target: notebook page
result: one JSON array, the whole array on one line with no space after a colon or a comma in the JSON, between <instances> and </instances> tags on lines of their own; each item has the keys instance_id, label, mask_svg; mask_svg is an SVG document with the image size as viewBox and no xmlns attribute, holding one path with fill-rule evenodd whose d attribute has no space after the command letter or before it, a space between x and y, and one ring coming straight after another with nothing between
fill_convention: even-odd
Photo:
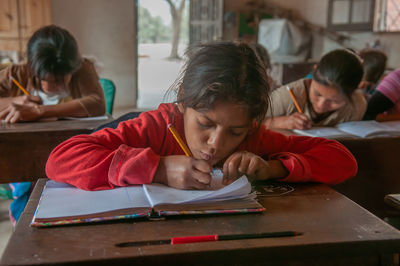
<instances>
[{"instance_id":1,"label":"notebook page","mask_svg":"<svg viewBox=\"0 0 400 266\"><path fill-rule=\"evenodd\" d=\"M150 207L145 195L141 186L123 187L109 190L93 191L87 191L62 183L58 183L51 180L46 183L46 187L43 191L41 199L35 217L38 218L43 218L62 217L77 216L105 212L114 210L139 207Z\"/></svg>"},{"instance_id":2,"label":"notebook page","mask_svg":"<svg viewBox=\"0 0 400 266\"><path fill-rule=\"evenodd\" d=\"M353 137L347 133L340 130L334 127L315 127L307 130L304 130L294 129L293 132L302 135L314 137L336 138L339 137Z\"/></svg>"},{"instance_id":3,"label":"notebook page","mask_svg":"<svg viewBox=\"0 0 400 266\"><path fill-rule=\"evenodd\" d=\"M373 120L368 120L370 121L355 121L342 123L336 126L341 130L347 132L350 134L356 135L360 137L379 136L389 136L394 134L392 133L396 132L396 130L386 126L383 124ZM400 131L399 134L400 136Z\"/></svg>"},{"instance_id":4,"label":"notebook page","mask_svg":"<svg viewBox=\"0 0 400 266\"><path fill-rule=\"evenodd\" d=\"M388 129L392 131L399 132L400 135L400 121L389 121L387 122L381 122L381 124L388 128Z\"/></svg>"},{"instance_id":5,"label":"notebook page","mask_svg":"<svg viewBox=\"0 0 400 266\"><path fill-rule=\"evenodd\" d=\"M107 115L103 115L103 116L84 117L63 117L59 119L70 120L88 121L92 121L103 120L107 120L109 117Z\"/></svg>"},{"instance_id":6,"label":"notebook page","mask_svg":"<svg viewBox=\"0 0 400 266\"><path fill-rule=\"evenodd\" d=\"M160 184L155 184L143 185L144 190L149 201L153 207L160 204L173 204L186 203L219 201L224 199L241 198L248 196L251 191L251 186L246 177L243 176L228 186L221 186L222 174L217 174L213 173L213 179L210 190L183 190L177 189Z\"/></svg>"}]
</instances>

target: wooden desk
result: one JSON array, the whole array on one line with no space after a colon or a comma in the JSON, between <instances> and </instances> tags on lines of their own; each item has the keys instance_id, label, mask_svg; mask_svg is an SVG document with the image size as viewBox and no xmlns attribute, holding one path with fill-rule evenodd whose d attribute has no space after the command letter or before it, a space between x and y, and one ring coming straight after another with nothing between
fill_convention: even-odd
<instances>
[{"instance_id":1,"label":"wooden desk","mask_svg":"<svg viewBox=\"0 0 400 266\"><path fill-rule=\"evenodd\" d=\"M384 201L385 195L400 192L400 137L386 137L384 138L354 139L339 139L339 141L350 150L357 160L359 169L356 177L334 187L336 190L350 198L376 215L382 218L389 217L400 217L400 211L388 205Z\"/></svg>"},{"instance_id":2,"label":"wooden desk","mask_svg":"<svg viewBox=\"0 0 400 266\"><path fill-rule=\"evenodd\" d=\"M277 197L264 197L259 200L268 209L261 214L227 215L178 218L158 221L130 220L123 222L44 228L33 228L29 225L38 202L45 180L40 178L7 246L2 257L2 265L86 264L95 265L118 265L122 264L141 265L165 264L184 265L247 265L251 264L274 265L392 265L394 254L400 252L400 231L395 229L344 196L325 185L313 184L298 185L292 193ZM217 234L250 233L279 231L296 230L304 233L304 235L293 237L239 240L173 245L159 245L121 248L114 245L118 243L130 241L158 240L178 236Z\"/></svg>"},{"instance_id":3,"label":"wooden desk","mask_svg":"<svg viewBox=\"0 0 400 266\"><path fill-rule=\"evenodd\" d=\"M351 138L336 139L350 150L358 162L358 172L355 178L350 179L341 184L332 187L338 191L351 199L381 218L390 217L400 217L400 211L384 203L385 195L390 194L399 193L400 189L400 137L378 137L374 138L365 138L349 139ZM275 130L286 135L293 135L294 133L289 130Z\"/></svg>"},{"instance_id":4,"label":"wooden desk","mask_svg":"<svg viewBox=\"0 0 400 266\"><path fill-rule=\"evenodd\" d=\"M0 183L27 181L32 181L45 176L45 164L50 153L57 145L68 138L78 134L88 134L98 126L112 120L101 120L85 121L69 120L45 122L6 124L0 123Z\"/></svg>"}]
</instances>

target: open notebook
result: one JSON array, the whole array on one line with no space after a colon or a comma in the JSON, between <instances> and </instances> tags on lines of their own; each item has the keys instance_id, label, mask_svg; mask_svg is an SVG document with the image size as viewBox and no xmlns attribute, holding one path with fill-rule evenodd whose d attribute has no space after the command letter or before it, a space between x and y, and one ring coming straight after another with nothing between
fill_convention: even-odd
<instances>
[{"instance_id":1,"label":"open notebook","mask_svg":"<svg viewBox=\"0 0 400 266\"><path fill-rule=\"evenodd\" d=\"M222 172L213 170L213 179L209 190L181 190L158 184L124 187L109 190L95 191L85 191L63 183L58 183L51 180L47 182L30 226L47 226L93 222L151 216L160 216L192 214L237 213L265 211L263 207L257 202L255 193L251 193L251 186L247 178L243 176L228 186L222 186Z\"/></svg>"},{"instance_id":2,"label":"open notebook","mask_svg":"<svg viewBox=\"0 0 400 266\"><path fill-rule=\"evenodd\" d=\"M318 127L312 128L308 130L292 130L297 134L310 136L314 137L337 138L360 138L383 136L400 136L400 121L381 122L377 122L373 120L368 121L356 121L340 123L335 127Z\"/></svg>"}]
</instances>

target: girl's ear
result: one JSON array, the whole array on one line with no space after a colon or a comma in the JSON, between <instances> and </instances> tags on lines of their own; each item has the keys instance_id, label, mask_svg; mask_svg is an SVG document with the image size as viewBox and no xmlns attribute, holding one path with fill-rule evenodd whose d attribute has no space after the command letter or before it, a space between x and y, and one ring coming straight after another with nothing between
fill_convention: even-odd
<instances>
[{"instance_id":1,"label":"girl's ear","mask_svg":"<svg viewBox=\"0 0 400 266\"><path fill-rule=\"evenodd\" d=\"M183 115L185 108L182 103L178 103L178 109Z\"/></svg>"}]
</instances>

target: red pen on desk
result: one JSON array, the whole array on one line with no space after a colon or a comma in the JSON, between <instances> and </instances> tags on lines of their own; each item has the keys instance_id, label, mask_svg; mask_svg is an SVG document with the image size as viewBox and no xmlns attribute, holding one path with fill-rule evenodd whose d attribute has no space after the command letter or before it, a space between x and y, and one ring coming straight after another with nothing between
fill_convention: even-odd
<instances>
[{"instance_id":1,"label":"red pen on desk","mask_svg":"<svg viewBox=\"0 0 400 266\"><path fill-rule=\"evenodd\" d=\"M282 231L280 232L269 232L265 233L247 234L220 235L213 235L197 236L179 237L175 237L171 238L171 245L178 244L192 243L201 242L215 241L232 240L248 239L261 238L282 237L297 236L303 234L295 231Z\"/></svg>"},{"instance_id":2,"label":"red pen on desk","mask_svg":"<svg viewBox=\"0 0 400 266\"><path fill-rule=\"evenodd\" d=\"M193 243L213 241L234 240L249 239L262 238L285 237L295 236L302 235L302 233L294 231L281 231L279 232L272 232L249 234L243 234L221 235L210 235L198 236L178 237L174 237L170 239L158 240L143 241L131 242L127 242L116 244L117 247L146 246L153 245L159 245L172 244L170 245L181 244Z\"/></svg>"}]
</instances>

